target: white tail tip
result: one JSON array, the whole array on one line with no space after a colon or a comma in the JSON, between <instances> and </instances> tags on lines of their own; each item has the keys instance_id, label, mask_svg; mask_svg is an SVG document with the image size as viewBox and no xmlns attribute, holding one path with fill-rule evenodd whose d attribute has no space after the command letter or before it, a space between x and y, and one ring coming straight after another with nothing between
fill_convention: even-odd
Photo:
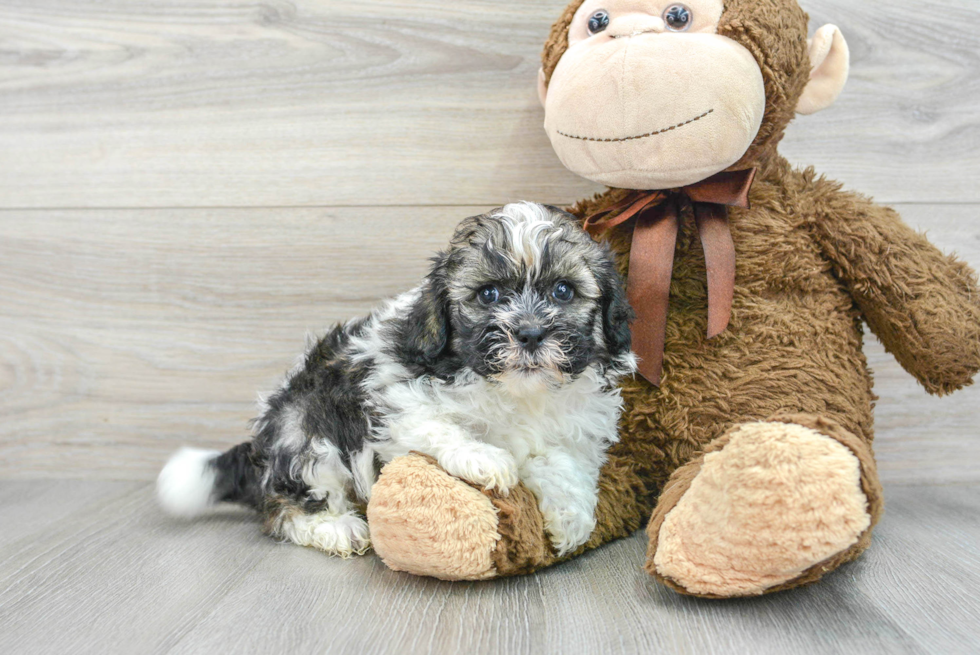
<instances>
[{"instance_id":1,"label":"white tail tip","mask_svg":"<svg viewBox=\"0 0 980 655\"><path fill-rule=\"evenodd\" d=\"M190 448L182 448L173 455L161 471L157 481L157 497L162 510L174 516L188 518L197 516L213 504L212 496L218 471L208 464L220 455L220 451L206 450Z\"/></svg>"}]
</instances>

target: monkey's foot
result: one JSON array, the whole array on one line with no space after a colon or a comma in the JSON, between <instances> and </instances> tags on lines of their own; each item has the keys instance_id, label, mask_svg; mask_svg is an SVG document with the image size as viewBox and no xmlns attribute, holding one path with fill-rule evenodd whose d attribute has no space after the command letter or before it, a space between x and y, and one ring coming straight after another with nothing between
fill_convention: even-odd
<instances>
[{"instance_id":1,"label":"monkey's foot","mask_svg":"<svg viewBox=\"0 0 980 655\"><path fill-rule=\"evenodd\" d=\"M391 569L448 580L478 580L521 573L556 561L543 528L543 520L534 497L522 484L512 487L506 497L496 492L484 490L448 474L430 458L416 453L393 460L387 465L373 488L367 512L374 550Z\"/></svg>"},{"instance_id":2,"label":"monkey's foot","mask_svg":"<svg viewBox=\"0 0 980 655\"><path fill-rule=\"evenodd\" d=\"M870 533L881 512L881 491L869 446L837 424L818 417L799 415L736 426L708 447L705 455L677 470L668 483L648 526L650 541L646 571L681 593L716 598L758 595L806 584L858 556L870 544Z\"/></svg>"}]
</instances>

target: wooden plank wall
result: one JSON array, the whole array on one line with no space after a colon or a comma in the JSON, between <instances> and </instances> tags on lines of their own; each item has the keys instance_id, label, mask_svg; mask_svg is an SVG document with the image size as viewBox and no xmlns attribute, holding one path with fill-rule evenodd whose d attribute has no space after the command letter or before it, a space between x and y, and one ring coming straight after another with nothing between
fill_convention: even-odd
<instances>
[{"instance_id":1,"label":"wooden plank wall","mask_svg":"<svg viewBox=\"0 0 980 655\"><path fill-rule=\"evenodd\" d=\"M377 0L337 1L145 0L0 0L0 478L151 479L169 451L184 443L221 447L243 438L256 391L270 389L302 347L304 333L367 310L373 302L411 286L459 218L520 198L564 204L598 189L562 168L544 136L534 88L540 46L565 0ZM787 136L784 153L895 206L939 244L980 267L980 5L974 0L893 0L805 0L815 24L840 23L853 51L853 78L837 106L820 115L798 119ZM980 481L980 392L973 389L943 400L928 398L874 342L868 348L878 379L878 454L884 479L891 482Z\"/></svg>"}]
</instances>

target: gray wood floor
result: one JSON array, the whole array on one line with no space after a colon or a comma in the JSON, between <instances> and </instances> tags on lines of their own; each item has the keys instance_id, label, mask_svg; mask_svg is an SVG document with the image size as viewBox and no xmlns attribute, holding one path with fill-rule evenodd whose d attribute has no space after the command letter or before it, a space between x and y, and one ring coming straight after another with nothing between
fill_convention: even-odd
<instances>
[{"instance_id":1,"label":"gray wood floor","mask_svg":"<svg viewBox=\"0 0 980 655\"><path fill-rule=\"evenodd\" d=\"M534 88L541 42L566 0L265 0L0 0L0 652L564 652L909 652L980 653L980 552L980 387L941 399L928 397L871 338L867 347L879 394L876 449L889 507L875 544L863 559L814 587L752 601L706 602L679 597L642 575L643 534L533 577L479 584L449 584L392 573L372 556L345 562L264 539L250 515L231 511L191 525L168 521L152 505L149 484L170 451L183 444L222 448L243 439L256 392L271 389L302 347L304 333L350 317L413 284L459 219L518 198L565 204L597 189L563 169L547 143ZM814 23L837 22L851 44L852 79L836 107L790 126L785 155L894 206L936 243L980 268L980 4L975 0L802 0Z\"/></svg>"},{"instance_id":2,"label":"gray wood floor","mask_svg":"<svg viewBox=\"0 0 980 655\"><path fill-rule=\"evenodd\" d=\"M262 537L251 515L233 510L192 523L175 522L156 511L148 483L80 481L49 483L0 481L0 652L5 653L393 653L756 653L975 653L980 651L980 549L980 485L890 486L888 509L871 550L861 560L838 571L819 584L790 593L738 601L705 601L680 596L653 582L640 568L646 544L642 533L537 575L482 583L448 583L391 572L373 554L345 561Z\"/></svg>"}]
</instances>

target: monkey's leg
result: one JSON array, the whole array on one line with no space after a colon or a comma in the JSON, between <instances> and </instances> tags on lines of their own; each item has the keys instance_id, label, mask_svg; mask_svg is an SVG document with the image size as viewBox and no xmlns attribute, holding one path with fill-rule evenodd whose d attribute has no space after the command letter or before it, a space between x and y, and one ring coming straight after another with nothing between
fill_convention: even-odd
<instances>
[{"instance_id":1,"label":"monkey's leg","mask_svg":"<svg viewBox=\"0 0 980 655\"><path fill-rule=\"evenodd\" d=\"M413 454L393 460L386 466L373 488L367 514L375 551L391 569L450 580L473 580L529 573L636 531L650 511L643 501L643 486L630 465L623 460L612 458L603 469L599 479L600 492L596 513L597 527L586 544L562 559L553 552L536 498L523 484L511 489L507 496L486 491L447 474L432 459L422 455Z\"/></svg>"},{"instance_id":2,"label":"monkey's leg","mask_svg":"<svg viewBox=\"0 0 980 655\"><path fill-rule=\"evenodd\" d=\"M759 595L810 583L861 554L869 546L871 531L882 512L882 497L874 460L868 445L833 421L810 415L789 415L766 422L739 424L708 446L704 455L675 471L662 494L648 526L650 540L646 570L658 579L681 593L716 598Z\"/></svg>"}]
</instances>

